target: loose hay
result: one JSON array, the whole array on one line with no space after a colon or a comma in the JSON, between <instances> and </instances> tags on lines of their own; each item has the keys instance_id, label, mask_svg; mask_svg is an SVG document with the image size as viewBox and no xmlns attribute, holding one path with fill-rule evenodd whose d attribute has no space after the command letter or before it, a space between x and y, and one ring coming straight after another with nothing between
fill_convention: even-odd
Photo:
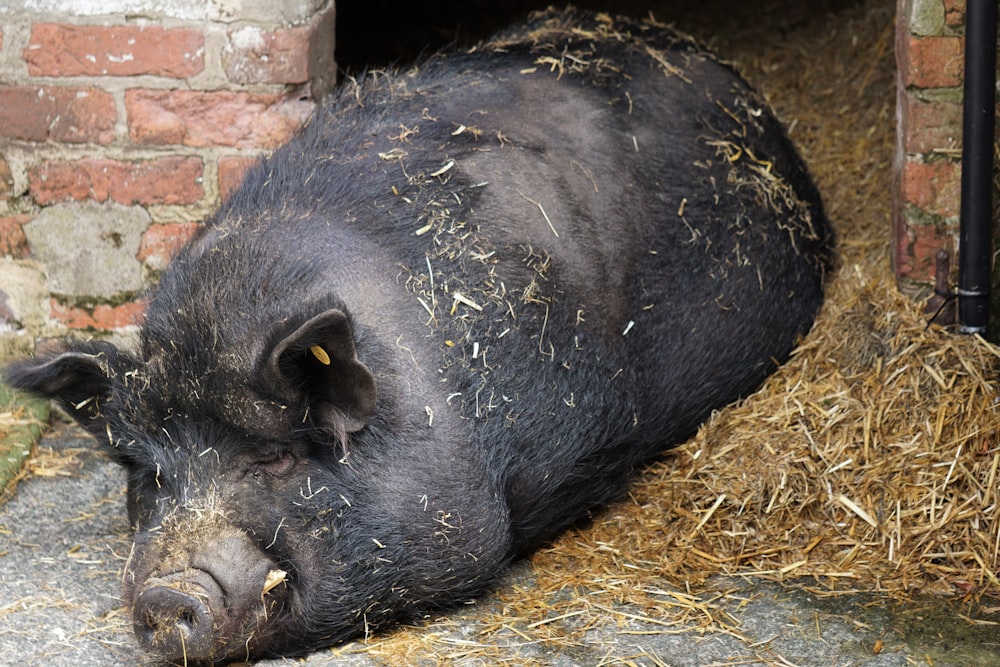
<instances>
[{"instance_id":1,"label":"loose hay","mask_svg":"<svg viewBox=\"0 0 1000 667\"><path fill-rule=\"evenodd\" d=\"M810 576L831 590L860 589L906 595L915 591L979 595L1000 593L996 576L1000 538L996 516L996 477L1000 454L995 431L997 348L980 339L954 337L926 327L919 305L897 294L887 274L847 276L842 272L834 291L839 294L820 316L817 326L790 363L754 396L713 416L697 436L647 471L631 493L631 500L600 517L592 529L619 554L627 554L625 572L654 573L678 584L698 584L713 573L746 574L778 578ZM581 543L564 539L550 553L550 558ZM642 558L637 570L627 568L629 560Z\"/></svg>"},{"instance_id":2,"label":"loose hay","mask_svg":"<svg viewBox=\"0 0 1000 667\"><path fill-rule=\"evenodd\" d=\"M479 631L464 647L445 647L438 639L463 630L450 618L335 651L389 657L394 661L505 661L504 645L587 643L587 629L610 621L619 624L620 633L694 631L739 635L739 623L729 612L740 595L705 585L719 574L798 582L820 596L871 590L901 600L920 592L957 596L973 610L988 610L1000 595L1000 521L997 516L1000 443L997 432L999 348L978 337L964 337L928 325L922 304L898 294L888 260L894 106L893 3L870 0L808 16L776 42L774 18L753 29L737 15L732 29L714 23L715 45L764 93L786 123L815 174L839 238L840 264L814 328L796 353L756 394L715 414L696 436L644 471L630 489L627 500L604 511L588 525L570 531L529 561L535 586L502 588L476 612ZM608 648L608 662L630 664L625 646ZM658 664L655 656L642 655L636 664Z\"/></svg>"}]
</instances>

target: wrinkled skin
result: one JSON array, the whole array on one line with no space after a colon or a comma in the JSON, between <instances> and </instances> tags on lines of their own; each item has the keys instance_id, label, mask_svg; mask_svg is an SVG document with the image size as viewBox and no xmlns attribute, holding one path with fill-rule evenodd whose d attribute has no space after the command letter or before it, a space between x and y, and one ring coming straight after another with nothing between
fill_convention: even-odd
<instances>
[{"instance_id":1,"label":"wrinkled skin","mask_svg":"<svg viewBox=\"0 0 1000 667\"><path fill-rule=\"evenodd\" d=\"M243 185L175 259L151 295L137 351L123 351L103 342L67 343L63 351L11 365L4 375L12 385L56 398L128 471L128 509L136 537L122 587L141 646L168 661L213 662L306 652L468 599L488 588L511 559L529 552L593 508L617 497L635 466L691 435L711 411L754 390L808 330L820 303L831 241L817 191L778 123L741 78L662 26L567 13L542 16L467 54L436 56L409 73L375 73L344 86L291 142L249 173Z\"/></svg>"}]
</instances>

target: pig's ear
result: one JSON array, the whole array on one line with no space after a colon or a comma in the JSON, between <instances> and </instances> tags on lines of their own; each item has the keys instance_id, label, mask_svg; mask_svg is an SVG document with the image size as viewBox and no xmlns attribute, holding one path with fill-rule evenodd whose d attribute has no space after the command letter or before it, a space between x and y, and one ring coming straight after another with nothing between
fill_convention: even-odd
<instances>
[{"instance_id":1,"label":"pig's ear","mask_svg":"<svg viewBox=\"0 0 1000 667\"><path fill-rule=\"evenodd\" d=\"M343 311L332 309L314 317L275 345L268 358L266 372L273 384L293 393L288 399L292 402L305 400L312 420L337 432L355 432L363 428L375 409L376 391L374 379L370 371L357 357L350 323Z\"/></svg>"},{"instance_id":2,"label":"pig's ear","mask_svg":"<svg viewBox=\"0 0 1000 667\"><path fill-rule=\"evenodd\" d=\"M90 343L81 349L65 351L54 356L12 363L3 369L3 379L11 386L48 398L55 399L68 414L99 439L103 441L106 437L105 419L101 413L101 406L113 391L112 377L114 365L120 355L117 349L107 343Z\"/></svg>"}]
</instances>

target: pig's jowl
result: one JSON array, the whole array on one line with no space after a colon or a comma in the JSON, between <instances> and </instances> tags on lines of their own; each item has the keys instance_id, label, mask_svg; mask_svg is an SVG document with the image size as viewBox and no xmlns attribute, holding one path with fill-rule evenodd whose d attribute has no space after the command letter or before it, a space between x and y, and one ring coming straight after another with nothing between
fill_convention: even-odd
<instances>
[{"instance_id":1,"label":"pig's jowl","mask_svg":"<svg viewBox=\"0 0 1000 667\"><path fill-rule=\"evenodd\" d=\"M617 497L635 466L691 435L711 411L754 390L809 329L820 301L832 243L818 195L800 158L765 105L734 72L682 37L656 24L568 12L539 16L469 52L436 56L403 73L374 71L343 85L292 141L261 163L172 263L150 295L137 351L122 350L102 341L67 343L61 352L11 365L5 375L13 385L56 398L128 471L128 507L136 545L125 568L123 592L140 644L163 659L208 662L308 651L473 597L491 585L509 561L535 548L588 511Z\"/></svg>"}]
</instances>

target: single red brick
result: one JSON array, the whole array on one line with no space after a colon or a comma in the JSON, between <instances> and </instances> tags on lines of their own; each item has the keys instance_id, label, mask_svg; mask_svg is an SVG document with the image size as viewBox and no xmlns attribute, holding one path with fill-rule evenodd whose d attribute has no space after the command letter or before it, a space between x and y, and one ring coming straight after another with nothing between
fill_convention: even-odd
<instances>
[{"instance_id":1,"label":"single red brick","mask_svg":"<svg viewBox=\"0 0 1000 667\"><path fill-rule=\"evenodd\" d=\"M899 125L902 138L902 149L904 153L911 154L916 153L925 154L937 150L954 149L961 146L962 108L960 104L945 102L929 102L921 100L908 91L903 91L898 100Z\"/></svg>"},{"instance_id":2,"label":"single red brick","mask_svg":"<svg viewBox=\"0 0 1000 667\"><path fill-rule=\"evenodd\" d=\"M168 223L166 224L155 224L149 227L141 238L140 246L137 256L138 260L157 270L164 268L178 251L194 234L201 226L196 223Z\"/></svg>"},{"instance_id":3,"label":"single red brick","mask_svg":"<svg viewBox=\"0 0 1000 667\"><path fill-rule=\"evenodd\" d=\"M145 311L146 305L145 301L137 301L115 306L99 305L95 307L93 315L98 327L105 329L117 329L141 324Z\"/></svg>"},{"instance_id":4,"label":"single red brick","mask_svg":"<svg viewBox=\"0 0 1000 667\"><path fill-rule=\"evenodd\" d=\"M167 29L157 26L122 25L118 26L70 25L44 23L33 25L29 42L22 54L31 76L125 76L152 75L176 78L189 78L204 70L204 37L201 31L181 28Z\"/></svg>"},{"instance_id":5,"label":"single red brick","mask_svg":"<svg viewBox=\"0 0 1000 667\"><path fill-rule=\"evenodd\" d=\"M13 215L15 216L0 217L0 256L10 256L16 259L28 257L29 251L26 237L23 230L23 225L32 220L32 216L28 215Z\"/></svg>"},{"instance_id":6,"label":"single red brick","mask_svg":"<svg viewBox=\"0 0 1000 667\"><path fill-rule=\"evenodd\" d=\"M938 36L928 37L909 36L905 50L899 56L899 67L903 75L904 85L927 89L956 87L962 84L964 64L964 40L959 37Z\"/></svg>"},{"instance_id":7,"label":"single red brick","mask_svg":"<svg viewBox=\"0 0 1000 667\"><path fill-rule=\"evenodd\" d=\"M961 188L961 163L943 160L929 164L920 161L906 160L903 165L900 186L900 195L904 204L909 204L932 214L947 217L955 217L959 216Z\"/></svg>"},{"instance_id":8,"label":"single red brick","mask_svg":"<svg viewBox=\"0 0 1000 667\"><path fill-rule=\"evenodd\" d=\"M50 299L50 313L52 318L71 328L86 328L92 324L93 320L91 315L82 309L66 306L62 304L55 299Z\"/></svg>"},{"instance_id":9,"label":"single red brick","mask_svg":"<svg viewBox=\"0 0 1000 667\"><path fill-rule=\"evenodd\" d=\"M113 97L108 93L94 88L70 88L19 86L0 86L0 136L15 139L38 142L51 141L67 143L110 143L114 138L114 127L117 117Z\"/></svg>"},{"instance_id":10,"label":"single red brick","mask_svg":"<svg viewBox=\"0 0 1000 667\"><path fill-rule=\"evenodd\" d=\"M291 28L266 31L256 27L248 27L228 32L228 43L222 54L222 64L229 81L242 84L257 83L302 83L308 81L309 65L310 25Z\"/></svg>"},{"instance_id":11,"label":"single red brick","mask_svg":"<svg viewBox=\"0 0 1000 667\"><path fill-rule=\"evenodd\" d=\"M145 303L140 301L127 303L116 306L102 304L90 309L73 306L65 306L53 298L50 302L51 315L54 319L73 329L107 331L119 329L140 324L145 310Z\"/></svg>"},{"instance_id":12,"label":"single red brick","mask_svg":"<svg viewBox=\"0 0 1000 667\"><path fill-rule=\"evenodd\" d=\"M240 185L247 171L258 162L260 158L252 157L241 157L232 156L220 158L218 162L218 182L220 195L223 199L227 199Z\"/></svg>"},{"instance_id":13,"label":"single red brick","mask_svg":"<svg viewBox=\"0 0 1000 667\"><path fill-rule=\"evenodd\" d=\"M204 194L202 182L203 166L201 158L174 156L146 161L120 161L102 158L88 158L70 162L60 161L45 162L29 170L30 192L38 204L43 205L67 199L79 200L92 199L99 202L110 200L126 205L173 204L191 204L200 201Z\"/></svg>"},{"instance_id":14,"label":"single red brick","mask_svg":"<svg viewBox=\"0 0 1000 667\"><path fill-rule=\"evenodd\" d=\"M311 113L313 105L293 97L242 92L221 91L159 90L135 89L126 91L125 98L130 136L133 141L145 144L181 144L191 146L224 146L273 148L286 141Z\"/></svg>"}]
</instances>

